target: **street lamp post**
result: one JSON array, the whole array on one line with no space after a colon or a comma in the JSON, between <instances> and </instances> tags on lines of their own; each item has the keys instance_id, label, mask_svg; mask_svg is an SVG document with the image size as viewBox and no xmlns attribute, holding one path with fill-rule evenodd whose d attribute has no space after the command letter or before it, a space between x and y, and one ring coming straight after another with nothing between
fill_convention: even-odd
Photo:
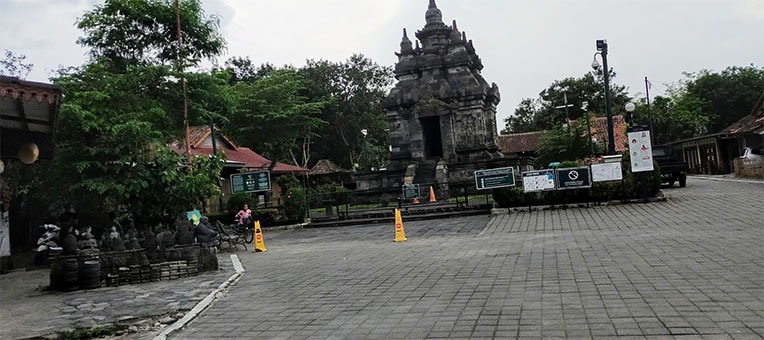
<instances>
[{"instance_id":1,"label":"street lamp post","mask_svg":"<svg viewBox=\"0 0 764 340\"><path fill-rule=\"evenodd\" d=\"M590 155L593 156L595 155L595 149L594 151L593 141L591 133L591 122L590 115L588 109L588 101L583 101L581 109L586 112L587 128L587 137L590 150Z\"/></svg>"},{"instance_id":2,"label":"street lamp post","mask_svg":"<svg viewBox=\"0 0 764 340\"><path fill-rule=\"evenodd\" d=\"M360 131L364 138L363 140L362 151L363 155L362 153L361 160L363 164L364 169L367 164L365 162L367 158L366 154L367 152L366 148L367 148L366 142L367 144L366 139L368 132L368 130L364 128Z\"/></svg>"},{"instance_id":3,"label":"street lamp post","mask_svg":"<svg viewBox=\"0 0 764 340\"><path fill-rule=\"evenodd\" d=\"M613 119L611 114L610 101L609 74L609 70L607 60L608 47L607 40L596 40L597 53L595 53L594 62L593 60L592 66L596 71L600 66L596 59L597 54L601 55L603 62L603 68L605 92L605 103L607 120L608 136L608 154L611 155L615 154L615 146L613 130Z\"/></svg>"}]
</instances>

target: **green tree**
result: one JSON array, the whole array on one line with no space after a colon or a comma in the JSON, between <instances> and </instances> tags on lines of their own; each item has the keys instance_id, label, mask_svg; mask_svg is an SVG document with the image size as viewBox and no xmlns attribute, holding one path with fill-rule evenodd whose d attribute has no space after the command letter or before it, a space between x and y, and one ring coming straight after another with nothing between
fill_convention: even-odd
<instances>
[{"instance_id":1,"label":"green tree","mask_svg":"<svg viewBox=\"0 0 764 340\"><path fill-rule=\"evenodd\" d=\"M320 112L325 103L321 101L310 101L300 93L305 90L305 82L301 74L290 68L274 70L251 82L239 82L233 87L239 99L236 111L230 124L225 129L240 143L253 147L273 160L290 162L307 168L311 158L311 146L319 128L327 123L319 117Z\"/></svg>"},{"instance_id":2,"label":"green tree","mask_svg":"<svg viewBox=\"0 0 764 340\"><path fill-rule=\"evenodd\" d=\"M590 155L589 142L585 119L578 119L567 126L559 125L545 131L542 136L540 153L536 160L537 167L546 167L549 163L554 162L573 161L583 159ZM605 151L600 144L595 146L595 154L599 154Z\"/></svg>"},{"instance_id":3,"label":"green tree","mask_svg":"<svg viewBox=\"0 0 764 340\"><path fill-rule=\"evenodd\" d=\"M695 73L685 73L686 78L670 86L665 96L652 97L649 114L652 118L652 129L654 141L663 144L679 140L701 136L706 134L719 132L749 113L764 90L764 69L752 65L745 67L729 67L718 73L705 70ZM634 116L634 124L649 125L649 119L645 98L640 98Z\"/></svg>"},{"instance_id":4,"label":"green tree","mask_svg":"<svg viewBox=\"0 0 764 340\"><path fill-rule=\"evenodd\" d=\"M122 207L151 216L162 216L172 211L200 208L200 198L219 194L218 180L223 163L221 158L196 157L190 160L170 149L183 135L182 123L182 93L179 79L187 79L188 92L194 99L189 105L189 120L193 123L202 123L216 117L221 118L233 111L233 96L229 90L227 73L180 73L171 66L195 64L203 57L211 57L222 51L225 43L217 32L217 20L205 18L197 0L181 0L182 35L186 46L181 57L173 40L177 38L173 1L147 0L108 0L84 15L77 23L86 33L78 42L91 49L92 60L81 67L61 70L54 82L62 89L63 95L57 138L57 154L51 167L46 185L62 194L85 198L96 207L111 209Z\"/></svg>"},{"instance_id":5,"label":"green tree","mask_svg":"<svg viewBox=\"0 0 764 340\"><path fill-rule=\"evenodd\" d=\"M81 45L90 48L90 54L95 60L102 57L111 58L115 72L123 72L128 65L143 64L164 64L178 62L180 54L177 46L178 34L175 2L171 0L106 0L103 4L84 14L77 22L78 27L84 31L84 36L79 38L77 42ZM199 0L180 0L181 37L183 42L182 56L185 64L197 65L203 58L212 58L224 52L226 42L218 32L219 20L216 16L205 16Z\"/></svg>"},{"instance_id":6,"label":"green tree","mask_svg":"<svg viewBox=\"0 0 764 340\"><path fill-rule=\"evenodd\" d=\"M392 69L388 67L383 67L363 55L357 54L342 63L320 60L308 60L307 65L299 71L309 82L305 92L308 97L328 102L321 112L321 118L329 123L322 128L317 137L315 150L318 158L325 158L345 167L350 167L357 163L363 168L378 167L385 163L388 156L389 137L386 116L381 104L386 95L393 78ZM361 132L364 128L368 132L366 137Z\"/></svg>"},{"instance_id":7,"label":"green tree","mask_svg":"<svg viewBox=\"0 0 764 340\"><path fill-rule=\"evenodd\" d=\"M67 71L53 81L63 90L64 98L60 114L57 153L51 173L51 185L73 196L88 197L111 209L124 206L156 217L169 210L199 208L199 198L219 193L218 178L223 163L205 158L193 158L191 164L187 164L184 157L170 150L169 145L182 134L168 128L167 121L177 111L175 101L162 94L177 88L168 84L167 75L172 73L166 66L130 66L125 73L117 74L110 72L108 61L102 61ZM193 173L186 171L189 166L194 169Z\"/></svg>"},{"instance_id":8,"label":"green tree","mask_svg":"<svg viewBox=\"0 0 764 340\"><path fill-rule=\"evenodd\" d=\"M541 91L538 99L523 99L515 111L514 115L505 119L505 131L524 132L552 129L563 124L568 120L576 120L585 116L585 111L581 109L585 101L588 105L588 111L595 116L606 116L603 71L594 71L585 74L579 78L570 77L555 81L547 88ZM618 114L618 110L631 100L627 93L626 88L613 82L616 74L611 68L610 76L611 109L613 115ZM572 105L566 109L562 108L567 104Z\"/></svg>"},{"instance_id":9,"label":"green tree","mask_svg":"<svg viewBox=\"0 0 764 340\"><path fill-rule=\"evenodd\" d=\"M707 131L711 133L718 132L750 113L757 100L764 91L764 68L749 65L745 67L731 66L718 73L707 70L703 70L697 73L685 73L687 78L682 84L683 90L678 96L689 98L677 98L701 112L705 113L709 119Z\"/></svg>"},{"instance_id":10,"label":"green tree","mask_svg":"<svg viewBox=\"0 0 764 340\"><path fill-rule=\"evenodd\" d=\"M505 118L505 127L501 132L501 134L508 134L528 132L536 131L537 130L535 118L537 113L539 110L537 100L529 98L524 98L515 110L514 114Z\"/></svg>"}]
</instances>

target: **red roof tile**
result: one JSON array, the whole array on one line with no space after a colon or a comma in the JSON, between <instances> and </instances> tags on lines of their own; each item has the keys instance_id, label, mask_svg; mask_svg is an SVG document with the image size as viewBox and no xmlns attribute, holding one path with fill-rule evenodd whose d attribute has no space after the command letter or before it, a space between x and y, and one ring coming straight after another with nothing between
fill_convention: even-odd
<instances>
[{"instance_id":1,"label":"red roof tile","mask_svg":"<svg viewBox=\"0 0 764 340\"><path fill-rule=\"evenodd\" d=\"M515 134L499 135L498 140L499 148L503 154L507 154L519 152L526 152L537 151L541 145L541 138L544 132L542 131L535 131L533 132L519 133Z\"/></svg>"},{"instance_id":2,"label":"red roof tile","mask_svg":"<svg viewBox=\"0 0 764 340\"><path fill-rule=\"evenodd\" d=\"M623 115L612 115L613 121L615 152L621 152L628 151L628 137L626 131L627 130ZM592 125L592 136L599 141L601 141L607 146L608 140L607 117L594 117L594 125Z\"/></svg>"},{"instance_id":3,"label":"red roof tile","mask_svg":"<svg viewBox=\"0 0 764 340\"><path fill-rule=\"evenodd\" d=\"M272 161L260 155L249 148L239 146L222 134L216 132L216 136L225 141L225 145L220 145L216 151L225 153L228 162L241 163L242 167L267 169L271 167ZM205 140L210 137L210 131L208 126L190 128L189 135L189 142L191 145L191 154L197 156L211 156L213 152L212 147L199 147ZM297 166L276 162L271 172L276 174L299 173L307 173L308 169ZM177 154L185 154L185 149L183 143L175 143L170 146Z\"/></svg>"}]
</instances>

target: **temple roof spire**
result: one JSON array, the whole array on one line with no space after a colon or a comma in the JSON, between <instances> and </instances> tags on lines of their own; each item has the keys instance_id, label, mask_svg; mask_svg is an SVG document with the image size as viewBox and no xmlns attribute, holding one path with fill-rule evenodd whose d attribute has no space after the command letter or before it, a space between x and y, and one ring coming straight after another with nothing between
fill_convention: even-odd
<instances>
[{"instance_id":1,"label":"temple roof spire","mask_svg":"<svg viewBox=\"0 0 764 340\"><path fill-rule=\"evenodd\" d=\"M457 42L461 40L461 35L459 29L458 29L456 20L453 20L451 31L449 38L452 42Z\"/></svg>"},{"instance_id":2,"label":"temple roof spire","mask_svg":"<svg viewBox=\"0 0 764 340\"><path fill-rule=\"evenodd\" d=\"M425 16L427 26L434 25L444 25L442 21L442 13L437 7L435 0L430 0L429 4L428 9Z\"/></svg>"},{"instance_id":3,"label":"temple roof spire","mask_svg":"<svg viewBox=\"0 0 764 340\"><path fill-rule=\"evenodd\" d=\"M402 40L400 44L401 50L402 53L409 52L413 51L412 44L411 40L408 37L406 28L403 28L403 35Z\"/></svg>"}]
</instances>

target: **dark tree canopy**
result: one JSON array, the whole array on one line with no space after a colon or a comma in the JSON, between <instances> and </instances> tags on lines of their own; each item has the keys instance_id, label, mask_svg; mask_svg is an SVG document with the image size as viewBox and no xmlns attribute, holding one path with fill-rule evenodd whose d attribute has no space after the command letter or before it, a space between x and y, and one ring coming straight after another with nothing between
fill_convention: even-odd
<instances>
[{"instance_id":1,"label":"dark tree canopy","mask_svg":"<svg viewBox=\"0 0 764 340\"><path fill-rule=\"evenodd\" d=\"M554 81L550 86L539 93L539 98L535 99L526 98L521 101L513 115L505 119L505 127L501 133L516 133L552 129L563 124L568 120L576 120L585 116L585 112L582 108L584 102L587 102L588 111L594 116L603 116L607 113L605 109L604 80L602 71L588 72L579 78L568 78ZM615 84L612 79L617 75L610 69L611 110L614 115L619 113L618 108L622 108L630 99L625 87Z\"/></svg>"},{"instance_id":2,"label":"dark tree canopy","mask_svg":"<svg viewBox=\"0 0 764 340\"><path fill-rule=\"evenodd\" d=\"M89 48L92 58L107 57L114 61L117 70L124 70L126 65L144 63L157 64L165 64L179 59L177 42L178 34L174 0L106 0L104 4L97 6L77 20L78 28L84 31L84 36L78 39L78 44ZM214 16L205 16L199 0L180 0L180 13L183 47L182 55L185 63L195 65L203 58L213 58L223 52L226 44L224 38L218 33L219 19Z\"/></svg>"}]
</instances>

